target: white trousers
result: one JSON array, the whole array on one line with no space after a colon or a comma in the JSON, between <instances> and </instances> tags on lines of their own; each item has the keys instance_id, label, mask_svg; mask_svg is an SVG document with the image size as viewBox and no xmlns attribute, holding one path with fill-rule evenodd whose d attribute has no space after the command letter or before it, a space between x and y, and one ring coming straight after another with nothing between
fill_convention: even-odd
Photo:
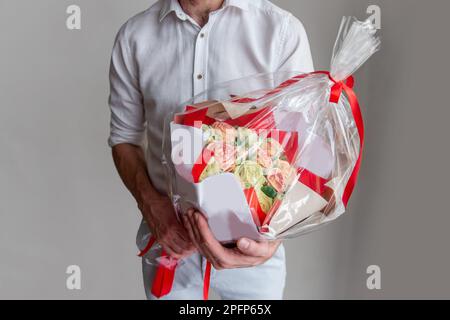
<instances>
[{"instance_id":1,"label":"white trousers","mask_svg":"<svg viewBox=\"0 0 450 320\"><path fill-rule=\"evenodd\" d=\"M285 254L284 246L281 245L273 257L265 263L256 267L235 269L219 270L211 269L210 288L224 300L282 300L286 277ZM171 292L166 296L161 298L161 300L199 300L203 299L203 280L206 264L206 260L198 254L195 254L190 257L181 261L176 269L174 282ZM156 273L157 265L156 261L160 254L160 250L150 250L142 259L142 265L144 286L147 299L152 300L158 299L150 293L154 277ZM147 226L143 223L138 233L137 241L138 247L142 250L149 238L149 234Z\"/></svg>"}]
</instances>

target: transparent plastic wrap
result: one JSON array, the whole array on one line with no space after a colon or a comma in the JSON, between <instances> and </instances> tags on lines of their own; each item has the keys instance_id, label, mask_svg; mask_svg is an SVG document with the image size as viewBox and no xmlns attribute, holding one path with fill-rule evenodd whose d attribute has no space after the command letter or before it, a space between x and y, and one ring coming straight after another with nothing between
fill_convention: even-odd
<instances>
[{"instance_id":1,"label":"transparent plastic wrap","mask_svg":"<svg viewBox=\"0 0 450 320\"><path fill-rule=\"evenodd\" d=\"M276 239L297 236L338 217L345 212L348 183L357 168L362 146L361 129L355 121L354 109L343 89L351 87L353 82L351 76L379 47L380 41L375 35L376 30L369 21L360 22L352 18L344 18L334 50L330 72L318 72L300 75L295 72L282 72L258 75L225 83L203 93L184 104L181 112L170 115L165 126L162 160L166 168L170 194L179 215L194 207L205 215L212 230L218 240L225 243L234 241L242 237Z\"/></svg>"},{"instance_id":2,"label":"transparent plastic wrap","mask_svg":"<svg viewBox=\"0 0 450 320\"><path fill-rule=\"evenodd\" d=\"M352 74L373 54L378 50L380 42L370 21L363 22L344 17L334 49L330 72L321 71L307 74L295 72L281 72L270 74L263 74L224 83L195 97L183 105L180 112L170 115L165 125L162 161L166 168L169 193L178 214L183 214L193 207L206 215L211 229L218 240L224 243L235 241L243 236L255 239L281 239L300 235L335 219L345 212L346 205L354 186L360 163L363 140L363 124L356 98L352 90L353 82Z\"/></svg>"}]
</instances>

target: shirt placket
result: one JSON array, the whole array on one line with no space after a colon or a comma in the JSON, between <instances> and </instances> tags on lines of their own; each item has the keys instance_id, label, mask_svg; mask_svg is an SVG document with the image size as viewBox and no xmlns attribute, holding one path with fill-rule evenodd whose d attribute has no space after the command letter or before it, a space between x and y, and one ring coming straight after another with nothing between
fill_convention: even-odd
<instances>
[{"instance_id":1,"label":"shirt placket","mask_svg":"<svg viewBox=\"0 0 450 320\"><path fill-rule=\"evenodd\" d=\"M210 30L215 18L215 15L211 14L209 20L207 24L201 28L196 38L194 58L193 79L193 95L196 96L208 89L208 43L210 35Z\"/></svg>"}]
</instances>

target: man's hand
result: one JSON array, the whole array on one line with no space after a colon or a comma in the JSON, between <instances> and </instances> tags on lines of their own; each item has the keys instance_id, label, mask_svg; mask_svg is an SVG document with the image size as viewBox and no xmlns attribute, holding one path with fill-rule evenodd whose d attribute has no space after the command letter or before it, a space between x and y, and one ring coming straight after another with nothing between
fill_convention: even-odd
<instances>
[{"instance_id":1,"label":"man's hand","mask_svg":"<svg viewBox=\"0 0 450 320\"><path fill-rule=\"evenodd\" d=\"M193 210L189 210L187 215L183 215L183 221L186 228L192 241L200 253L211 262L215 269L219 270L224 269L228 269L252 267L262 264L271 258L274 254L282 241L262 241L258 242L244 238L240 239L237 243L237 248L230 249L223 246L217 241L212 233L204 216L200 213Z\"/></svg>"},{"instance_id":2,"label":"man's hand","mask_svg":"<svg viewBox=\"0 0 450 320\"><path fill-rule=\"evenodd\" d=\"M181 259L190 256L196 251L185 228L179 222L174 211L172 203L168 197L161 196L157 199L144 199L142 204L139 204L139 208L152 233L156 240L170 256L177 259Z\"/></svg>"},{"instance_id":3,"label":"man's hand","mask_svg":"<svg viewBox=\"0 0 450 320\"><path fill-rule=\"evenodd\" d=\"M183 258L192 254L195 250L184 227L178 221L172 204L169 198L160 194L152 185L148 176L143 152L141 148L137 146L129 144L120 144L113 147L113 156L116 167L124 183L136 200L139 208L153 235L165 251L171 256L175 258Z\"/></svg>"}]
</instances>

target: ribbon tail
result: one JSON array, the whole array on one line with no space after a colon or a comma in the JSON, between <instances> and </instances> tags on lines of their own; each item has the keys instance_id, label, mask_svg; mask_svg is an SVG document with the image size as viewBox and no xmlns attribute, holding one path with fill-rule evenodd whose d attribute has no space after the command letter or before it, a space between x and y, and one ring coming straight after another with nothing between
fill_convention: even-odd
<instances>
[{"instance_id":1,"label":"ribbon tail","mask_svg":"<svg viewBox=\"0 0 450 320\"><path fill-rule=\"evenodd\" d=\"M360 140L360 148L358 157L351 175L344 190L342 200L345 207L347 207L350 198L356 185L361 165L362 156L364 144L365 135L364 130L364 123L359 103L357 97L352 88L346 85L343 85L343 88L347 96L355 122L359 136Z\"/></svg>"},{"instance_id":2,"label":"ribbon tail","mask_svg":"<svg viewBox=\"0 0 450 320\"><path fill-rule=\"evenodd\" d=\"M211 274L211 270L212 266L210 262L208 260L206 263L204 279L203 288L203 298L204 300L208 300L209 296L210 280Z\"/></svg>"},{"instance_id":3,"label":"ribbon tail","mask_svg":"<svg viewBox=\"0 0 450 320\"><path fill-rule=\"evenodd\" d=\"M168 268L161 264L159 264L152 284L151 292L155 297L160 298L170 293L173 285L175 274L176 266L172 268ZM144 255L148 253L155 243L156 242L156 238L152 236L149 241L145 248L137 255L142 258ZM161 258L167 257L167 253L163 250L161 254Z\"/></svg>"},{"instance_id":4,"label":"ribbon tail","mask_svg":"<svg viewBox=\"0 0 450 320\"><path fill-rule=\"evenodd\" d=\"M161 264L159 264L156 273L155 277L153 281L151 292L155 297L160 298L169 294L172 288L174 280L176 268L168 268ZM160 257L167 257L167 253L163 250Z\"/></svg>"},{"instance_id":5,"label":"ribbon tail","mask_svg":"<svg viewBox=\"0 0 450 320\"><path fill-rule=\"evenodd\" d=\"M148 243L144 249L138 253L138 257L143 257L144 255L148 253L153 246L156 240L157 239L152 236L150 238Z\"/></svg>"},{"instance_id":6,"label":"ribbon tail","mask_svg":"<svg viewBox=\"0 0 450 320\"><path fill-rule=\"evenodd\" d=\"M337 82L332 86L330 94L330 102L334 103L338 103L341 95L342 93L343 85L341 82Z\"/></svg>"}]
</instances>

